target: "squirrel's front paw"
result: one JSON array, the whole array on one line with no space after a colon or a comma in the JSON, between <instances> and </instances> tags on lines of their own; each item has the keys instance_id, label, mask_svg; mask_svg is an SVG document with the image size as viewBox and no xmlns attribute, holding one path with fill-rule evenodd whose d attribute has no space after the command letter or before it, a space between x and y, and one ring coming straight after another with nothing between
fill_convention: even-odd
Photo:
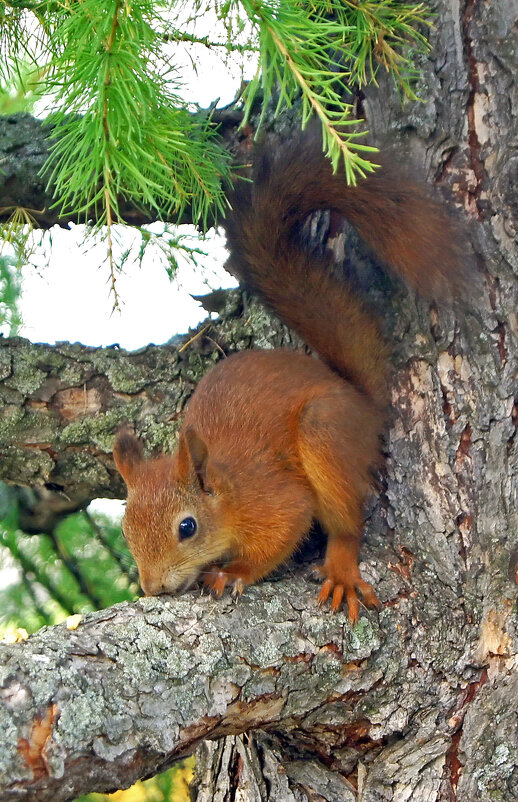
<instances>
[{"instance_id":1,"label":"squirrel's front paw","mask_svg":"<svg viewBox=\"0 0 518 802\"><path fill-rule=\"evenodd\" d=\"M213 592L220 598L227 584L233 584L232 593L233 596L240 596L243 592L245 585L245 581L242 577L234 575L225 569L219 566L211 566L204 572L203 581L204 585L212 592Z\"/></svg>"}]
</instances>

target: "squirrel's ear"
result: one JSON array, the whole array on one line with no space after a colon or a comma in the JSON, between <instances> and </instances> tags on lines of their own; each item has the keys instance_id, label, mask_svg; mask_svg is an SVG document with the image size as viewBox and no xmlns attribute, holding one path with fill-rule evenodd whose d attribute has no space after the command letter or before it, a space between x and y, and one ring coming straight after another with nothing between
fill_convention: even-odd
<instances>
[{"instance_id":1,"label":"squirrel's ear","mask_svg":"<svg viewBox=\"0 0 518 802\"><path fill-rule=\"evenodd\" d=\"M203 439L193 427L189 426L180 435L178 446L178 463L179 477L185 480L194 479L198 483L202 491L209 494L221 493L227 485L224 468L211 459L207 445Z\"/></svg>"},{"instance_id":2,"label":"squirrel's ear","mask_svg":"<svg viewBox=\"0 0 518 802\"><path fill-rule=\"evenodd\" d=\"M117 469L128 486L132 483L136 470L144 458L143 449L142 444L130 430L124 429L118 433L114 441L113 452L114 459Z\"/></svg>"},{"instance_id":3,"label":"squirrel's ear","mask_svg":"<svg viewBox=\"0 0 518 802\"><path fill-rule=\"evenodd\" d=\"M178 444L178 467L179 477L185 481L193 477L193 473L204 490L204 478L206 474L209 456L207 445L194 428L189 426L180 433Z\"/></svg>"}]
</instances>

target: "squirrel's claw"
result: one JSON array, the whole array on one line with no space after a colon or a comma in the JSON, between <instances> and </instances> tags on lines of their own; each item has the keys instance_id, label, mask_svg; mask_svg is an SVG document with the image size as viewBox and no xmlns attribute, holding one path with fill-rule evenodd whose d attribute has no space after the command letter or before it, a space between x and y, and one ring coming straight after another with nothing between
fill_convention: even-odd
<instances>
[{"instance_id":1,"label":"squirrel's claw","mask_svg":"<svg viewBox=\"0 0 518 802\"><path fill-rule=\"evenodd\" d=\"M237 597L241 596L244 590L245 586L244 580L240 577L237 577L233 583L232 596L237 598Z\"/></svg>"}]
</instances>

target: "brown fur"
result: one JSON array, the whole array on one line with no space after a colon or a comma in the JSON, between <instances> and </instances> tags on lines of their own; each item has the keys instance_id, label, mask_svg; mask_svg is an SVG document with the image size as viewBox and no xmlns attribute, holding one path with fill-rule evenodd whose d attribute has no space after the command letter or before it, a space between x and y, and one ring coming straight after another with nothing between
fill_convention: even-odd
<instances>
[{"instance_id":1,"label":"brown fur","mask_svg":"<svg viewBox=\"0 0 518 802\"><path fill-rule=\"evenodd\" d=\"M203 575L207 585L220 594L229 582L237 593L275 568L293 552L316 517L329 533L319 603L331 598L331 609L339 609L345 596L351 621L358 620L358 590L369 607L378 605L374 591L357 570L363 503L370 486L370 470L379 460L378 443L387 391L386 350L375 322L354 295L330 273L328 260L309 255L298 244L297 232L310 211L329 207L347 216L377 252L413 286L426 292L455 288L462 270L453 229L439 205L413 184L396 185L386 169L354 187L348 187L343 176L334 175L312 137L303 137L300 143L282 148L273 159L264 154L259 160L253 185L243 185L232 195L233 212L225 223L231 252L230 269L259 293L319 354L323 361L284 350L244 352L221 362L203 378L188 406L176 454L146 461L137 440L126 431L118 435L114 449L115 462L129 489L123 529L137 562L145 593L178 592ZM197 520L197 533L186 539L179 538L179 522L190 516Z\"/></svg>"}]
</instances>

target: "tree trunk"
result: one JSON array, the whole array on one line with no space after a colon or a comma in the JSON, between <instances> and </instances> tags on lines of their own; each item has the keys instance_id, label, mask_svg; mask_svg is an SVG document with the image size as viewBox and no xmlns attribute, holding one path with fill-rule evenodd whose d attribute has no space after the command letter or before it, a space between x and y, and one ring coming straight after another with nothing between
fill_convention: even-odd
<instances>
[{"instance_id":1,"label":"tree trunk","mask_svg":"<svg viewBox=\"0 0 518 802\"><path fill-rule=\"evenodd\" d=\"M113 787L164 767L207 737L230 736L199 749L195 786L199 800L323 800L475 802L518 800L518 697L516 601L517 574L518 374L517 134L518 96L517 0L436 0L432 55L423 61L418 93L425 101L401 106L384 76L379 90L369 90L357 101L376 142L387 141L457 200L466 218L481 275L461 310L431 307L395 286L392 311L385 309L386 328L394 343L393 409L386 435L387 462L378 493L368 508L362 569L382 600L382 613L364 613L353 631L343 616L315 609L313 585L298 577L248 588L241 601L196 599L194 592L174 600L147 600L94 615L76 633L57 628L37 634L26 643L3 649L0 666L7 744L1 756L5 799L66 799L86 790ZM379 291L368 302L383 307Z\"/></svg>"}]
</instances>

